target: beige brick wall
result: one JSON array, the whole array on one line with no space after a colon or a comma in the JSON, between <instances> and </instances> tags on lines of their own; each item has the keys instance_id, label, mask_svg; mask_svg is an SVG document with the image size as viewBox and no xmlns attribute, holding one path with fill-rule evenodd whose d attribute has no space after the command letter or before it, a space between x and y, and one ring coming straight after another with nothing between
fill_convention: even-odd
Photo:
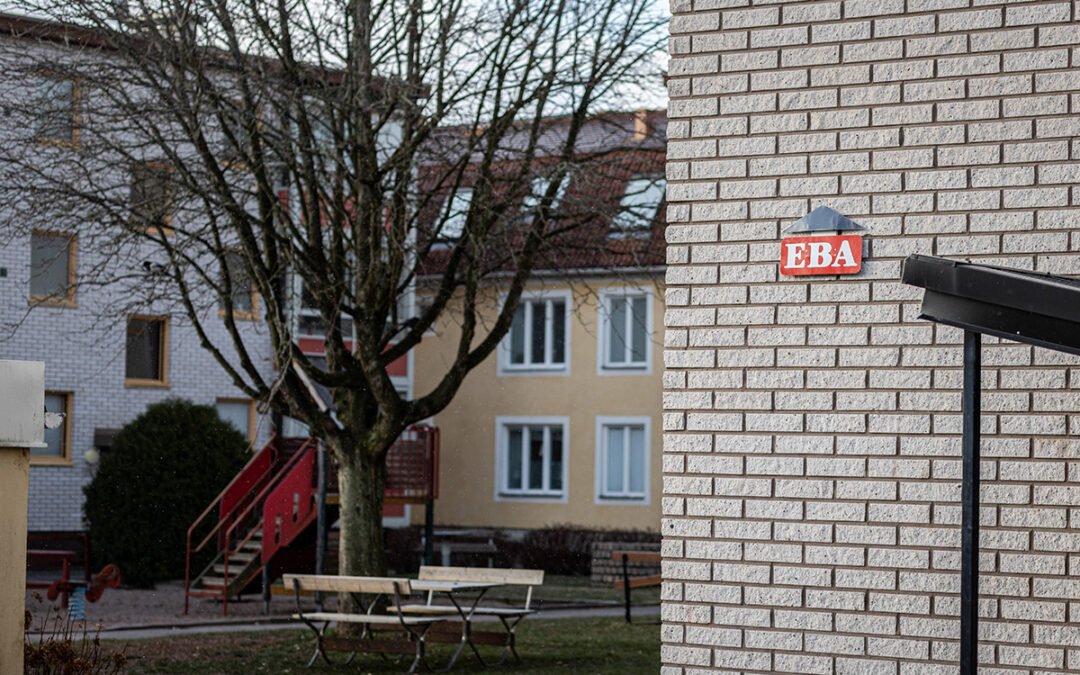
<instances>
[{"instance_id":1,"label":"beige brick wall","mask_svg":"<svg viewBox=\"0 0 1080 675\"><path fill-rule=\"evenodd\" d=\"M898 284L902 258L925 253L1063 274L1080 272L1080 2L1003 2L991 0L672 0L668 174L668 271L665 391L663 674L719 672L905 674L955 673L958 656L961 332L918 320L920 290ZM983 358L982 659L986 673L1080 673L1080 358L987 338ZM821 203L833 206L867 227L864 269L857 277L778 277L779 231Z\"/></svg>"}]
</instances>

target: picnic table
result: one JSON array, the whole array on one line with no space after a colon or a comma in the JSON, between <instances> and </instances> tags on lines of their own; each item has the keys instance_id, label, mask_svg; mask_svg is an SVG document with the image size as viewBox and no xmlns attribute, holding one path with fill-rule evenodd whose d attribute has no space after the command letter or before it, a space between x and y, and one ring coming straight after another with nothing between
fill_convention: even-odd
<instances>
[{"instance_id":1,"label":"picnic table","mask_svg":"<svg viewBox=\"0 0 1080 675\"><path fill-rule=\"evenodd\" d=\"M424 566L417 580L382 577L362 577L286 574L283 581L294 590L298 612L292 617L303 621L315 634L315 651L309 662L309 668L320 657L331 664L327 651L350 651L349 662L357 651L387 654L413 654L414 658L406 673L413 673L420 664L431 669L427 662L427 644L434 642L457 642L458 646L443 671L450 670L467 645L483 665L487 665L476 645L499 645L504 647L503 655L497 663L502 664L511 654L521 660L516 650L515 629L520 620L535 611L529 605L533 585L543 582L543 570L504 570L485 568L456 568ZM353 595L364 612L304 612L299 597L306 591L346 592ZM513 607L483 605L482 600L489 589L508 584L529 585L524 607ZM360 637L341 637L325 635L330 623L354 623L362 626ZM479 616L497 617L502 625L503 631L474 631L472 623ZM415 592L427 593L427 602L403 605L402 599ZM374 638L376 630L406 632L405 639ZM391 601L385 613L376 612L381 596ZM435 604L436 595L447 600L449 604ZM361 594L375 596L365 604Z\"/></svg>"}]
</instances>

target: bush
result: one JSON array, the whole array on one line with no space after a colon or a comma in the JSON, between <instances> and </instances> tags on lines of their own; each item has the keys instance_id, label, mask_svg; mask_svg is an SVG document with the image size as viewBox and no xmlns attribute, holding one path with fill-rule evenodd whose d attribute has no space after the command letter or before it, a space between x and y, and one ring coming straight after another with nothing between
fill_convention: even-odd
<instances>
[{"instance_id":1,"label":"bush","mask_svg":"<svg viewBox=\"0 0 1080 675\"><path fill-rule=\"evenodd\" d=\"M217 415L213 407L176 399L170 399L151 406L117 434L110 450L104 454L96 474L86 488L85 519L88 528L92 558L98 566L111 563L118 565L125 584L148 588L158 581L182 577L184 573L186 530L247 461L249 454L245 437Z\"/></svg>"},{"instance_id":2,"label":"bush","mask_svg":"<svg viewBox=\"0 0 1080 675\"><path fill-rule=\"evenodd\" d=\"M556 525L529 531L519 545L516 553L523 567L543 569L550 574L581 576L589 576L591 571L592 544L605 541L634 542L643 541L651 542L660 540L659 534L643 531L629 530L595 530L583 529L570 525Z\"/></svg>"}]
</instances>

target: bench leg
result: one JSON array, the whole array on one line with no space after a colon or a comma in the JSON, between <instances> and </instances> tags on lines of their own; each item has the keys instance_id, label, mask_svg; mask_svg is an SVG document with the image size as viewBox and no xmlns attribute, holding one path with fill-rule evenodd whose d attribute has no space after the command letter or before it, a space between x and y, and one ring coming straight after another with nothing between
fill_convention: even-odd
<instances>
[{"instance_id":1,"label":"bench leg","mask_svg":"<svg viewBox=\"0 0 1080 675\"><path fill-rule=\"evenodd\" d=\"M323 638L326 630L330 622L328 621L324 622L321 632L314 624L304 619L304 622L312 629L315 634L316 641L315 646L315 651L306 666L307 668L311 668L320 656L329 665L334 665L328 657L323 645Z\"/></svg>"},{"instance_id":2,"label":"bench leg","mask_svg":"<svg viewBox=\"0 0 1080 675\"><path fill-rule=\"evenodd\" d=\"M521 663L521 658L516 649L516 626L525 616L519 616L509 622L506 617L498 616L503 625L507 635L507 643L502 655L495 665L502 665L509 657L512 654L517 662Z\"/></svg>"}]
</instances>

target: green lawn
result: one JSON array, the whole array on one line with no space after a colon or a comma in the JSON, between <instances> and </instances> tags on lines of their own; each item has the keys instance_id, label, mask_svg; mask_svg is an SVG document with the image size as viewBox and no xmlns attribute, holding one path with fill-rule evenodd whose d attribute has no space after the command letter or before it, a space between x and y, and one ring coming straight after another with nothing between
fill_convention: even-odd
<instances>
[{"instance_id":1,"label":"green lawn","mask_svg":"<svg viewBox=\"0 0 1080 675\"><path fill-rule=\"evenodd\" d=\"M542 608L546 605L569 603L623 603L624 594L623 590L616 590L610 585L598 585L591 582L588 577L578 576L547 575L543 585L536 587L533 592L533 602ZM632 589L632 605L655 605L660 603L660 586ZM494 589L487 594L485 598L496 599L505 598L517 603L523 601L526 592L525 588L505 586Z\"/></svg>"},{"instance_id":2,"label":"green lawn","mask_svg":"<svg viewBox=\"0 0 1080 675\"><path fill-rule=\"evenodd\" d=\"M594 617L579 619L524 620L518 630L518 648L524 658L521 663L510 662L496 669L484 669L471 654L463 654L451 673L503 672L519 674L572 673L576 675L656 673L659 667L660 638L658 625L639 624L627 625L620 618ZM127 646L130 673L231 674L302 672L312 652L313 642L310 630L203 635L131 641ZM409 661L394 663L372 654L359 654L351 665L327 666L321 662L308 673L403 673ZM431 666L437 668L444 667L454 645L436 644L431 647ZM481 647L481 654L497 656L501 648ZM331 653L339 665L345 655Z\"/></svg>"}]
</instances>

